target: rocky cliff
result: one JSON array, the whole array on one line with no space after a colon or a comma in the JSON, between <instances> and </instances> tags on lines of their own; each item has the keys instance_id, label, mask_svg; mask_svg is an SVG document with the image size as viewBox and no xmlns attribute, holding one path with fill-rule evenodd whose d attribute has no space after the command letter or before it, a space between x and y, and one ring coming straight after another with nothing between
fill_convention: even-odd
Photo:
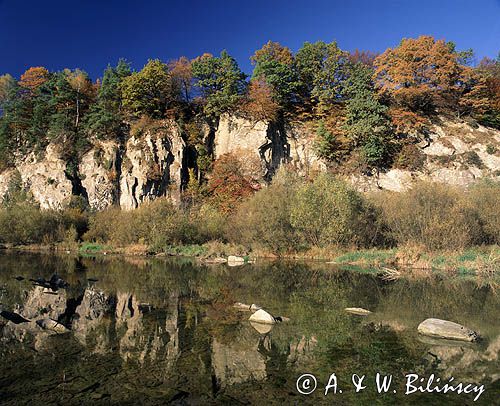
<instances>
[{"instance_id":1,"label":"rocky cliff","mask_svg":"<svg viewBox=\"0 0 500 406\"><path fill-rule=\"evenodd\" d=\"M70 176L63 152L56 145L49 145L42 155L31 154L19 158L15 167L0 173L0 197L5 196L13 180L20 178L22 185L43 208L62 208L75 193L83 196L92 208L99 210L118 203L124 209L134 209L144 202L160 196L168 196L175 202L179 202L181 191L188 181L188 166L195 168L196 164L181 127L172 120L162 120L134 132L124 142L95 140L90 148L80 159L76 179ZM457 185L467 185L483 177L500 178L500 131L480 126L473 126L457 120L453 121L443 119L430 129L427 141L417 146L422 161L417 169L400 166L373 176L354 174L347 177L361 192L379 188L400 191L407 189L415 180L427 180ZM253 175L265 181L269 181L281 165L286 164L303 175L326 170L328 165L316 155L314 148L315 132L305 124L296 122L281 123L255 122L243 118L225 114L221 116L216 128L206 129L205 142L214 160L227 153L235 154Z\"/></svg>"}]
</instances>

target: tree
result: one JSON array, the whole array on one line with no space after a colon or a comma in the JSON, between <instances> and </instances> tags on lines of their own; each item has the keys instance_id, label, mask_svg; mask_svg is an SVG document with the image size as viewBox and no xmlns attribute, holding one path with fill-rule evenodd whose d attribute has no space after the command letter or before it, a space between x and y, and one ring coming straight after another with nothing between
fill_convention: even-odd
<instances>
[{"instance_id":1,"label":"tree","mask_svg":"<svg viewBox=\"0 0 500 406\"><path fill-rule=\"evenodd\" d=\"M261 80L268 84L273 90L273 98L280 106L285 107L290 105L296 98L296 93L300 85L294 66L294 60L293 55L290 49L276 42L269 41L259 50L255 51L254 55L250 58L255 67L252 76L252 80Z\"/></svg>"},{"instance_id":2,"label":"tree","mask_svg":"<svg viewBox=\"0 0 500 406\"><path fill-rule=\"evenodd\" d=\"M484 58L474 70L472 76L474 83L469 93L462 98L461 103L470 109L472 114L483 124L491 127L500 128L500 53L496 60L488 58Z\"/></svg>"},{"instance_id":3,"label":"tree","mask_svg":"<svg viewBox=\"0 0 500 406\"><path fill-rule=\"evenodd\" d=\"M121 89L123 106L135 117L139 117L145 115L155 119L163 118L167 109L179 97L175 93L172 84L171 76L167 65L157 59L149 61L140 72L135 72L129 76L124 77L120 85Z\"/></svg>"},{"instance_id":4,"label":"tree","mask_svg":"<svg viewBox=\"0 0 500 406\"><path fill-rule=\"evenodd\" d=\"M90 100L94 98L94 88L86 72L79 69L72 70L66 69L64 71L67 77L67 80L70 86L73 90L75 95L75 127L78 128L80 120L80 105L84 99Z\"/></svg>"},{"instance_id":5,"label":"tree","mask_svg":"<svg viewBox=\"0 0 500 406\"><path fill-rule=\"evenodd\" d=\"M49 77L49 72L46 68L42 67L30 67L26 72L22 74L19 82L20 86L27 89L32 92L34 91L43 84L48 81Z\"/></svg>"},{"instance_id":6,"label":"tree","mask_svg":"<svg viewBox=\"0 0 500 406\"><path fill-rule=\"evenodd\" d=\"M455 51L453 44L447 43L443 40L436 40L430 36L421 36L416 39L403 39L397 48L389 49L375 59L375 76L378 89L381 94L387 94L396 105L413 110L424 112L430 112L436 107L448 107L457 101L457 95L461 94L466 81L465 79L470 69L460 64L464 56Z\"/></svg>"},{"instance_id":7,"label":"tree","mask_svg":"<svg viewBox=\"0 0 500 406\"><path fill-rule=\"evenodd\" d=\"M322 41L314 43L304 43L303 47L298 51L295 59L295 63L301 83L301 95L302 102L306 102L310 99L322 109L327 109L342 99L342 92L343 84L346 79L349 59L349 54L339 48L336 42L326 43Z\"/></svg>"},{"instance_id":8,"label":"tree","mask_svg":"<svg viewBox=\"0 0 500 406\"><path fill-rule=\"evenodd\" d=\"M391 152L392 136L390 121L387 115L387 107L380 103L374 89L372 79L372 70L364 64L358 63L351 66L349 79L346 82L344 93L347 99L346 104L346 116L345 129L348 137L355 148L360 148L363 155L364 159L369 166L378 168L386 165Z\"/></svg>"},{"instance_id":9,"label":"tree","mask_svg":"<svg viewBox=\"0 0 500 406\"><path fill-rule=\"evenodd\" d=\"M186 103L190 103L190 95L192 84L193 73L192 72L192 65L190 60L183 56L176 60L172 61L169 65L170 72L172 79L173 85L178 91L182 101Z\"/></svg>"},{"instance_id":10,"label":"tree","mask_svg":"<svg viewBox=\"0 0 500 406\"><path fill-rule=\"evenodd\" d=\"M246 99L242 107L244 112L246 113L256 120L273 121L277 116L279 110L279 106L273 99L273 94L272 89L266 82L259 80L252 80L249 85L248 92L246 96Z\"/></svg>"},{"instance_id":11,"label":"tree","mask_svg":"<svg viewBox=\"0 0 500 406\"><path fill-rule=\"evenodd\" d=\"M9 74L5 74L5 75L0 76L0 107L4 103L8 101L8 100L12 95L13 90L17 87L17 84L14 78Z\"/></svg>"},{"instance_id":12,"label":"tree","mask_svg":"<svg viewBox=\"0 0 500 406\"><path fill-rule=\"evenodd\" d=\"M192 63L192 71L196 86L200 88L204 99L204 111L209 116L216 117L232 109L237 105L241 98L246 86L245 79L245 75L240 69L235 59L230 56L224 49L218 58L210 54L205 54L195 59Z\"/></svg>"},{"instance_id":13,"label":"tree","mask_svg":"<svg viewBox=\"0 0 500 406\"><path fill-rule=\"evenodd\" d=\"M97 102L92 106L85 123L87 131L97 134L99 136L118 136L123 128L123 113L120 86L124 78L130 76L131 72L129 64L125 60L120 59L116 67L108 66L104 72L101 84L98 91Z\"/></svg>"},{"instance_id":14,"label":"tree","mask_svg":"<svg viewBox=\"0 0 500 406\"><path fill-rule=\"evenodd\" d=\"M235 209L237 205L250 196L259 189L258 184L245 174L242 164L236 156L231 154L224 154L214 162L213 169L208 182L209 201L221 211L226 213Z\"/></svg>"}]
</instances>

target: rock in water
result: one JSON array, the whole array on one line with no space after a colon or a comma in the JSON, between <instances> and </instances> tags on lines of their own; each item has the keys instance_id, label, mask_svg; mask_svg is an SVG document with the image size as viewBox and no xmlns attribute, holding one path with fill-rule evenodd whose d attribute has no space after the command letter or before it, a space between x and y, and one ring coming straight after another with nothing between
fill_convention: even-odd
<instances>
[{"instance_id":1,"label":"rock in water","mask_svg":"<svg viewBox=\"0 0 500 406\"><path fill-rule=\"evenodd\" d=\"M276 322L275 318L270 314L261 308L250 316L249 320L253 322L267 324L275 324Z\"/></svg>"},{"instance_id":2,"label":"rock in water","mask_svg":"<svg viewBox=\"0 0 500 406\"><path fill-rule=\"evenodd\" d=\"M237 266L242 265L245 263L245 259L243 257L235 256L229 256L227 259L227 264L230 266Z\"/></svg>"},{"instance_id":3,"label":"rock in water","mask_svg":"<svg viewBox=\"0 0 500 406\"><path fill-rule=\"evenodd\" d=\"M441 319L429 318L422 322L418 327L418 332L428 336L470 342L475 342L478 338L478 334L475 332L459 324Z\"/></svg>"},{"instance_id":4,"label":"rock in water","mask_svg":"<svg viewBox=\"0 0 500 406\"><path fill-rule=\"evenodd\" d=\"M55 320L48 318L44 319L36 320L36 324L42 328L47 330L51 330L57 333L65 333L70 331L63 325Z\"/></svg>"},{"instance_id":5,"label":"rock in water","mask_svg":"<svg viewBox=\"0 0 500 406\"><path fill-rule=\"evenodd\" d=\"M372 313L372 312L366 309L360 308L345 308L344 310L349 313L351 314L363 316L366 316Z\"/></svg>"},{"instance_id":6,"label":"rock in water","mask_svg":"<svg viewBox=\"0 0 500 406\"><path fill-rule=\"evenodd\" d=\"M264 335L269 333L273 328L274 326L271 324L266 324L255 322L250 321L250 325L260 334Z\"/></svg>"}]
</instances>

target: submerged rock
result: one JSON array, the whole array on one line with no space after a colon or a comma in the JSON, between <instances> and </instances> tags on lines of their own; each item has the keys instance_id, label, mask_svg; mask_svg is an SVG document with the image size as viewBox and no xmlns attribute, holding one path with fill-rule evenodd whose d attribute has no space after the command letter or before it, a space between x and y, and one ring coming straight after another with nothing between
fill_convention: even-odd
<instances>
[{"instance_id":1,"label":"submerged rock","mask_svg":"<svg viewBox=\"0 0 500 406\"><path fill-rule=\"evenodd\" d=\"M366 309L362 308L357 308L353 307L355 308L345 308L344 310L348 313L361 316L366 316L372 313L372 312Z\"/></svg>"},{"instance_id":2,"label":"submerged rock","mask_svg":"<svg viewBox=\"0 0 500 406\"><path fill-rule=\"evenodd\" d=\"M478 334L475 332L459 324L449 321L433 318L429 318L422 322L418 327L418 333L428 336L470 342L475 342L478 338Z\"/></svg>"},{"instance_id":3,"label":"submerged rock","mask_svg":"<svg viewBox=\"0 0 500 406\"><path fill-rule=\"evenodd\" d=\"M248 311L252 311L254 312L259 310L262 309L261 307L255 304L248 305L243 303L237 302L232 306L240 310Z\"/></svg>"},{"instance_id":4,"label":"submerged rock","mask_svg":"<svg viewBox=\"0 0 500 406\"><path fill-rule=\"evenodd\" d=\"M250 316L249 320L252 322L268 324L274 324L276 323L276 319L270 314L264 310L260 309Z\"/></svg>"}]
</instances>

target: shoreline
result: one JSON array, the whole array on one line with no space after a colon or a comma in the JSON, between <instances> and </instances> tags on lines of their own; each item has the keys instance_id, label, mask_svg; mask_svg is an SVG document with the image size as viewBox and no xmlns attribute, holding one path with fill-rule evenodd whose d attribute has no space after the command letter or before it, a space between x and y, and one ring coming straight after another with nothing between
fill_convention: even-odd
<instances>
[{"instance_id":1,"label":"shoreline","mask_svg":"<svg viewBox=\"0 0 500 406\"><path fill-rule=\"evenodd\" d=\"M230 244L224 244L216 242L197 245L179 245L167 247L164 251L157 252L144 245L137 244L120 247L90 243L81 243L70 246L58 244L45 245L41 244L21 245L4 244L0 245L0 252L23 252L65 254L85 257L89 256L161 258L170 257L194 258L208 265L226 262L228 256L233 255L247 258L245 262L253 262L257 260L314 261L325 265L363 267L376 271L388 280L397 279L405 275L420 276L442 275L446 277L467 276L490 277L495 278L500 277L500 247L495 245L491 246L480 246L462 250L446 251L428 251L414 247L398 247L386 249L377 248L367 249L332 248L314 249L306 251L278 256L267 252L256 251L243 253L236 247Z\"/></svg>"}]
</instances>

